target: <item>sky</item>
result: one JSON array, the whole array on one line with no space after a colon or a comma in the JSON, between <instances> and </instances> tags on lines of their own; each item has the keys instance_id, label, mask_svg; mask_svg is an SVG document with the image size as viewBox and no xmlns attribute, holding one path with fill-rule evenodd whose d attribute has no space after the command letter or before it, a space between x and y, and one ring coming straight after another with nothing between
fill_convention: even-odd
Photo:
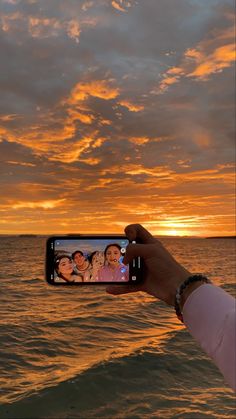
<instances>
[{"instance_id":1,"label":"sky","mask_svg":"<svg viewBox=\"0 0 236 419\"><path fill-rule=\"evenodd\" d=\"M107 245L116 243L117 244L124 248L126 248L129 243L130 242L126 239L127 240L119 239L113 239L109 238L111 239L89 240L71 240L73 239L67 240L55 240L54 245L55 251L61 250L60 251L64 250L72 254L75 251L81 251L86 255L90 254L95 251L105 252L103 251L105 250Z\"/></svg>"},{"instance_id":2,"label":"sky","mask_svg":"<svg viewBox=\"0 0 236 419\"><path fill-rule=\"evenodd\" d=\"M1 173L0 234L121 233L127 224L139 223L156 235L207 236L235 234L234 215L235 174L234 121L235 102L234 59L234 0L15 0L0 0L0 169Z\"/></svg>"}]
</instances>

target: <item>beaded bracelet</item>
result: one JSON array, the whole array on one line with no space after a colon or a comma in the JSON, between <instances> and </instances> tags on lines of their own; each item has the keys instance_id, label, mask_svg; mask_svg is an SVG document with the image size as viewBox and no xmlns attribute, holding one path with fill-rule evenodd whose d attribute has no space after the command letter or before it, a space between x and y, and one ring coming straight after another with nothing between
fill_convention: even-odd
<instances>
[{"instance_id":1,"label":"beaded bracelet","mask_svg":"<svg viewBox=\"0 0 236 419\"><path fill-rule=\"evenodd\" d=\"M195 282L202 281L205 283L211 283L211 282L208 278L203 275L199 274L195 275L193 275L189 277L178 287L175 298L175 308L176 314L180 321L183 323L183 317L180 306L181 298L182 295L184 290L191 284Z\"/></svg>"}]
</instances>

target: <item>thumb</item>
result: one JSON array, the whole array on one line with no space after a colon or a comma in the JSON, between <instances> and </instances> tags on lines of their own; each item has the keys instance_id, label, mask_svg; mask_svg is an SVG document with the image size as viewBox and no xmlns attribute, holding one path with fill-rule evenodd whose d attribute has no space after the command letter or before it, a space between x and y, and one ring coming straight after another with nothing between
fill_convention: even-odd
<instances>
[{"instance_id":1,"label":"thumb","mask_svg":"<svg viewBox=\"0 0 236 419\"><path fill-rule=\"evenodd\" d=\"M146 258L151 255L150 254L150 248L151 244L129 244L126 249L126 253L123 260L123 263L127 265L128 264L135 258L139 256L145 259ZM106 287L106 292L110 294L117 295L129 293L133 292L142 291L144 290L144 285L142 284L138 285L130 284L122 284L118 285L110 285Z\"/></svg>"},{"instance_id":2,"label":"thumb","mask_svg":"<svg viewBox=\"0 0 236 419\"><path fill-rule=\"evenodd\" d=\"M126 252L123 261L123 263L127 265L129 263L135 258L138 257L147 258L150 254L150 252L149 245L145 244L129 244L126 249Z\"/></svg>"}]
</instances>

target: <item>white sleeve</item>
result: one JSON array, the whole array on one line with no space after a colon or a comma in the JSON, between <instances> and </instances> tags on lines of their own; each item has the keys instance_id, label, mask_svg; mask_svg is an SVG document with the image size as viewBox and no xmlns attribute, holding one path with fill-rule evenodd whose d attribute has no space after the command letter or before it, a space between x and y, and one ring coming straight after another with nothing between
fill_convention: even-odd
<instances>
[{"instance_id":1,"label":"white sleeve","mask_svg":"<svg viewBox=\"0 0 236 419\"><path fill-rule=\"evenodd\" d=\"M235 392L236 390L236 300L221 288L210 284L204 284L196 289L190 294L185 303L183 309L183 317L184 323L193 337L195 338L205 352L212 358L224 377L226 381Z\"/></svg>"}]
</instances>

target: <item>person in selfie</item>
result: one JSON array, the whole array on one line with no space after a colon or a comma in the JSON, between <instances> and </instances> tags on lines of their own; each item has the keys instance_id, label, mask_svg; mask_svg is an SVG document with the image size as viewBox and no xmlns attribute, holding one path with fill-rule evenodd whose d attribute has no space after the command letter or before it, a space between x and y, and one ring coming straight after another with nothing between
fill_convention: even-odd
<instances>
[{"instance_id":1,"label":"person in selfie","mask_svg":"<svg viewBox=\"0 0 236 419\"><path fill-rule=\"evenodd\" d=\"M77 274L81 276L82 276L84 282L89 282L92 276L92 266L88 260L85 257L82 251L78 250L77 249L74 253L73 251L72 258L73 260L75 265L74 269Z\"/></svg>"},{"instance_id":2,"label":"person in selfie","mask_svg":"<svg viewBox=\"0 0 236 419\"><path fill-rule=\"evenodd\" d=\"M129 273L128 266L125 266L121 261L123 258L121 252L121 248L118 244L114 243L115 244L110 244L104 249L105 265L98 270L97 277L97 281L103 282L107 282L127 281L129 280Z\"/></svg>"},{"instance_id":3,"label":"person in selfie","mask_svg":"<svg viewBox=\"0 0 236 419\"><path fill-rule=\"evenodd\" d=\"M66 281L67 282L83 282L83 277L75 273L72 258L66 255L62 255L56 258L54 267L57 274L57 276L55 279L56 282Z\"/></svg>"},{"instance_id":4,"label":"person in selfie","mask_svg":"<svg viewBox=\"0 0 236 419\"><path fill-rule=\"evenodd\" d=\"M223 375L225 380L234 391L236 391L236 300L228 293L220 287L214 285L208 278L201 274L194 274L190 272L175 260L171 254L167 251L160 241L153 237L145 228L138 224L126 226L125 232L130 241L138 241L139 244L129 244L123 261L125 264L130 263L135 257L143 257L145 268L145 273L143 282L138 285L111 285L107 286L106 291L111 294L118 295L139 291L145 292L163 301L169 305L174 307L179 320L184 323L190 333L200 345L205 352L210 356Z\"/></svg>"},{"instance_id":5,"label":"person in selfie","mask_svg":"<svg viewBox=\"0 0 236 419\"><path fill-rule=\"evenodd\" d=\"M99 251L95 251L91 253L89 257L89 260L92 266L92 278L93 282L95 280L96 282L97 278L99 269L104 266L105 259L104 258L104 252Z\"/></svg>"}]
</instances>

